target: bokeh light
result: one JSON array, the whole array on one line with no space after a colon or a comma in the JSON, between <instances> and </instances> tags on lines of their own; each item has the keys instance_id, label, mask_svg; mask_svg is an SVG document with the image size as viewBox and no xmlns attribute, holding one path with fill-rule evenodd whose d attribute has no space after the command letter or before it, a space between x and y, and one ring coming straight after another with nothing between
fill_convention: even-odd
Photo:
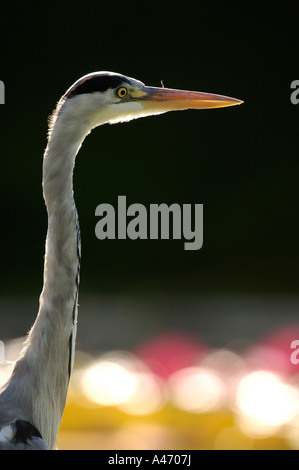
<instances>
[{"instance_id":1,"label":"bokeh light","mask_svg":"<svg viewBox=\"0 0 299 470\"><path fill-rule=\"evenodd\" d=\"M165 403L165 387L154 374L143 372L145 373L136 373L134 374L137 386L134 392L119 408L132 415L142 415L155 413L162 408Z\"/></svg>"},{"instance_id":2,"label":"bokeh light","mask_svg":"<svg viewBox=\"0 0 299 470\"><path fill-rule=\"evenodd\" d=\"M212 371L210 370L198 367L189 367L176 372L171 376L169 381L171 390L172 398L175 405L186 411L198 413L205 412L217 409L222 404L225 391L224 385L220 378Z\"/></svg>"},{"instance_id":3,"label":"bokeh light","mask_svg":"<svg viewBox=\"0 0 299 470\"><path fill-rule=\"evenodd\" d=\"M105 406L112 405L118 405L124 403L134 395L138 387L136 375L131 372L129 362L120 355L113 358L104 357L89 366L82 376L82 387L85 394L90 400L97 404Z\"/></svg>"},{"instance_id":4,"label":"bokeh light","mask_svg":"<svg viewBox=\"0 0 299 470\"><path fill-rule=\"evenodd\" d=\"M250 434L263 435L270 435L276 432L279 427L290 421L297 414L299 403L299 393L295 388L283 383L277 375L267 371L256 371L245 376L240 382L237 389L236 398L236 404L240 412L240 423L243 429Z\"/></svg>"},{"instance_id":5,"label":"bokeh light","mask_svg":"<svg viewBox=\"0 0 299 470\"><path fill-rule=\"evenodd\" d=\"M164 335L165 345L161 336L152 340L134 353L127 351L111 351L93 355L77 350L76 358L58 441L60 448L112 448L128 449L157 448L161 445L170 449L299 449L299 369L284 366L287 357L292 351L274 341L266 345L263 341L232 349L228 347L218 348L203 347L200 341L197 347L193 337L189 349L187 335ZM0 365L0 386L4 384L20 351L23 338L5 344L5 363ZM177 343L184 357L176 362L171 357ZM282 351L285 358L274 367L277 358L281 358ZM159 433L159 439L154 438L155 432ZM159 360L159 350L164 352ZM279 337L278 333L271 337Z\"/></svg>"}]
</instances>

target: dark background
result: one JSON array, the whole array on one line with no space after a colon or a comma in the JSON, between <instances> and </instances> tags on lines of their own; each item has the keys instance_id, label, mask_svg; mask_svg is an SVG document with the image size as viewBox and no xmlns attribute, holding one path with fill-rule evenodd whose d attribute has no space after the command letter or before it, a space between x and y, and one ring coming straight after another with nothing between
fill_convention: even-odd
<instances>
[{"instance_id":1,"label":"dark background","mask_svg":"<svg viewBox=\"0 0 299 470\"><path fill-rule=\"evenodd\" d=\"M83 247L81 293L156 291L181 293L196 292L296 293L298 279L298 120L299 108L290 103L291 82L298 78L298 46L295 2L281 6L276 3L257 7L213 2L156 3L92 2L53 5L35 4L9 4L0 19L1 60L0 79L5 83L6 101L0 108L0 174L1 254L0 293L37 293L41 290L45 234L47 219L41 192L41 172L43 151L46 145L47 119L59 98L73 82L86 73L102 70L116 71L141 80L148 85L159 86L162 79L166 87L219 93L244 100L244 105L225 109L171 113L115 126L104 126L93 131L84 144L77 159L74 178L76 204L79 212ZM204 207L204 245L200 251L184 251L182 241L153 240L143 241L98 241L94 232L97 219L94 213L97 205L105 201L116 207L118 195L126 195L128 204L138 202L148 207L150 203L202 203Z\"/></svg>"}]
</instances>

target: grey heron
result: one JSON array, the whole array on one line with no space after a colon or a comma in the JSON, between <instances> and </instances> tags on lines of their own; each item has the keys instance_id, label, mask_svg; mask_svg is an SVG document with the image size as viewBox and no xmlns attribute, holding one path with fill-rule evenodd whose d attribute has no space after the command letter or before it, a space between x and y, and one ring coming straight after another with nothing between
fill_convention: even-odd
<instances>
[{"instance_id":1,"label":"grey heron","mask_svg":"<svg viewBox=\"0 0 299 470\"><path fill-rule=\"evenodd\" d=\"M93 128L108 123L116 123L177 110L225 107L240 104L241 100L214 94L145 86L141 81L117 73L107 72L96 72L84 76L75 82L61 98L49 122L48 141L43 160L43 193L48 215L48 226L44 266L44 283L40 298L38 315L28 335L21 353L15 364L10 377L0 392L0 449L51 449L55 448L58 431L64 408L71 371L73 366L77 323L81 247L78 218L73 193L73 172L76 156L85 138Z\"/></svg>"}]
</instances>

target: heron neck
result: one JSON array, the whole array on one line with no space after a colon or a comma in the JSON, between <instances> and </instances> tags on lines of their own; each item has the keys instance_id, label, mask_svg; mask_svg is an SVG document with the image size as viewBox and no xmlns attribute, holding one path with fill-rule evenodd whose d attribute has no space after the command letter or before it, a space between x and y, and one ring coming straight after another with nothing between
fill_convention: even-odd
<instances>
[{"instance_id":1,"label":"heron neck","mask_svg":"<svg viewBox=\"0 0 299 470\"><path fill-rule=\"evenodd\" d=\"M75 130L62 125L61 121L56 121L45 152L43 166L43 192L48 214L48 227L44 268L44 282L38 315L28 337L22 354L16 365L9 387L12 396L14 392L14 383L22 388L23 406L27 408L24 413L35 425L50 448L55 446L57 434L65 404L66 395L71 371L73 364L76 333L80 261L80 239L78 219L73 196L73 171L76 155L88 131L82 128Z\"/></svg>"}]
</instances>

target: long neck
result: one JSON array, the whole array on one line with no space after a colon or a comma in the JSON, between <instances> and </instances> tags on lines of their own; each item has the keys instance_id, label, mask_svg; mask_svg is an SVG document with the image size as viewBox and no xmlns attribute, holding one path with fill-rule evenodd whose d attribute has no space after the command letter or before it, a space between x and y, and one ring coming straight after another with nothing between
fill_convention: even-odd
<instances>
[{"instance_id":1,"label":"long neck","mask_svg":"<svg viewBox=\"0 0 299 470\"><path fill-rule=\"evenodd\" d=\"M73 123L64 122L63 117L58 117L51 132L43 163L43 191L48 213L48 227L44 271L44 284L40 299L40 305L38 315L30 332L21 356L16 365L10 382L7 388L11 401L14 393L25 415L31 419L50 448L54 446L64 407L69 380L74 358L74 348L76 333L80 259L80 240L78 220L73 195L73 171L76 155L89 129L82 127L78 127Z\"/></svg>"}]
</instances>

